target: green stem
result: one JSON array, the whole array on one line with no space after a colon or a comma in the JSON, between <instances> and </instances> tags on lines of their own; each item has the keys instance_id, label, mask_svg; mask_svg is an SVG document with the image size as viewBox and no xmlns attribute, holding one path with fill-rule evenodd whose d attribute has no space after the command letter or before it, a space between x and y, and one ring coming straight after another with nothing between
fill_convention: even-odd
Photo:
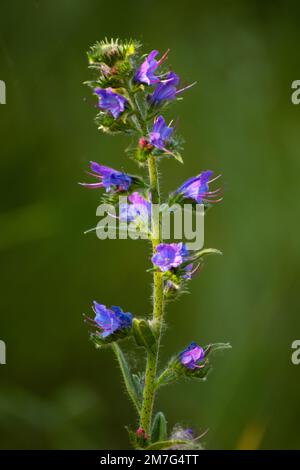
<instances>
[{"instance_id":1,"label":"green stem","mask_svg":"<svg viewBox=\"0 0 300 470\"><path fill-rule=\"evenodd\" d=\"M156 380L155 385L155 389L158 389L160 387L163 382L166 376L167 378L170 373L169 369L168 368L164 370Z\"/></svg>"},{"instance_id":2,"label":"green stem","mask_svg":"<svg viewBox=\"0 0 300 470\"><path fill-rule=\"evenodd\" d=\"M153 275L153 321L155 322L157 335L157 346L154 352L148 351L144 385L142 406L140 414L140 427L149 435L150 435L155 393L156 378L158 361L158 356L162 329L163 315L163 280L162 273L155 271ZM152 252L154 254L157 246L161 241L160 225L158 209L160 202L159 180L157 166L157 162L155 157L151 155L148 158L148 166L150 185L150 190L152 198L151 230ZM132 90L132 86L129 81L128 88L129 98L134 112L139 122L143 135L148 135L147 118L143 117L137 101Z\"/></svg>"},{"instance_id":3,"label":"green stem","mask_svg":"<svg viewBox=\"0 0 300 470\"><path fill-rule=\"evenodd\" d=\"M163 280L162 273L155 271L153 275L153 319L157 326L157 347L155 353L148 352L145 379L142 408L140 418L140 426L149 436L151 428L151 425L155 395L155 387L158 359L159 347L160 343L163 317ZM158 174L156 160L151 154L148 160L148 164L150 184L150 189L152 197L152 214L151 218L152 222L152 251L155 252L157 245L161 242L160 225L158 213L154 211L153 205L155 205L157 209L160 203L159 184Z\"/></svg>"}]
</instances>

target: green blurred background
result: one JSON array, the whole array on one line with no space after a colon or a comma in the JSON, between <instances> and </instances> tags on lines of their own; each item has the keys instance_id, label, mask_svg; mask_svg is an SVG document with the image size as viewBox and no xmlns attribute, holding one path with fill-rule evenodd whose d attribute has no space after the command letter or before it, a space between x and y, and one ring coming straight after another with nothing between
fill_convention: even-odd
<instances>
[{"instance_id":1,"label":"green blurred background","mask_svg":"<svg viewBox=\"0 0 300 470\"><path fill-rule=\"evenodd\" d=\"M135 423L135 415L127 398L111 351L96 351L89 339L82 317L94 298L107 305L116 304L140 316L151 312L149 261L146 241L99 241L94 234L83 235L83 231L95 225L99 193L78 187L90 159L132 172L136 171L134 163L125 159L124 148L130 142L123 136L113 138L100 134L94 124L95 104L83 82L90 78L85 52L96 40L111 36L132 37L143 41L145 51L171 49L169 62L186 83L197 80L197 86L185 94L183 101L172 108L170 116L179 117L180 131L186 140L183 166L169 159L161 165L164 194L201 170L209 168L222 173L226 191L224 203L210 212L206 220L206 246L220 248L225 256L209 259L201 275L193 281L191 294L170 305L167 313L169 325L162 352L162 361L194 339L201 343L230 341L234 348L215 359L215 369L206 383L183 383L162 390L156 406L166 412L170 426L179 423L193 425L200 430L210 429L204 440L207 448L299 448L300 402L299 398L300 368L291 363L291 342L300 337L299 300L300 257L299 242L299 134L300 108L291 104L291 82L300 77L299 41L299 2L213 1L164 1L140 2L90 0L14 1L2 0L0 4L0 78L7 84L7 104L0 107L1 196L0 200L1 304L0 337L7 345L7 365L0 366L0 448L47 448L127 449L128 445L124 424Z\"/></svg>"}]
</instances>

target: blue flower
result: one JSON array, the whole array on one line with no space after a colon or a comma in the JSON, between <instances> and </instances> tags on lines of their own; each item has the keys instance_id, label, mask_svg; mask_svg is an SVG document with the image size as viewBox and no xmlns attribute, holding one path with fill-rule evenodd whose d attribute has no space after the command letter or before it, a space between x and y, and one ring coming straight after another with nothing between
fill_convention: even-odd
<instances>
[{"instance_id":1,"label":"blue flower","mask_svg":"<svg viewBox=\"0 0 300 470\"><path fill-rule=\"evenodd\" d=\"M153 93L149 95L149 102L153 105L158 105L167 100L174 100L178 94L189 88L195 84L192 84L180 89L177 89L180 80L178 75L173 72L169 72L166 77L162 80L160 82L156 87Z\"/></svg>"},{"instance_id":2,"label":"blue flower","mask_svg":"<svg viewBox=\"0 0 300 470\"><path fill-rule=\"evenodd\" d=\"M122 112L124 112L127 101L125 97L115 92L114 92L112 88L108 88L104 89L100 88L95 88L95 92L99 98L99 107L100 109L109 111L116 120Z\"/></svg>"},{"instance_id":3,"label":"blue flower","mask_svg":"<svg viewBox=\"0 0 300 470\"><path fill-rule=\"evenodd\" d=\"M190 280L191 280L196 268L193 267L195 266L191 263L184 267L184 274L182 275L183 279Z\"/></svg>"},{"instance_id":4,"label":"blue flower","mask_svg":"<svg viewBox=\"0 0 300 470\"><path fill-rule=\"evenodd\" d=\"M169 244L161 243L156 248L156 253L152 256L152 263L159 267L161 271L165 272L171 269L171 268L175 268L181 265L185 261L189 254L185 244L181 243L173 243Z\"/></svg>"},{"instance_id":5,"label":"blue flower","mask_svg":"<svg viewBox=\"0 0 300 470\"><path fill-rule=\"evenodd\" d=\"M168 51L164 54L162 58L158 61L154 58L160 53L156 50L153 50L147 57L135 73L134 80L138 82L143 83L149 86L157 83L161 80L154 73L157 69L167 57Z\"/></svg>"},{"instance_id":6,"label":"blue flower","mask_svg":"<svg viewBox=\"0 0 300 470\"><path fill-rule=\"evenodd\" d=\"M118 331L127 329L132 327L132 314L128 312L124 313L120 307L114 306L110 309L105 306L94 301L93 303L94 305L93 309L95 313L94 323L101 331L100 337L105 338Z\"/></svg>"},{"instance_id":7,"label":"blue flower","mask_svg":"<svg viewBox=\"0 0 300 470\"><path fill-rule=\"evenodd\" d=\"M105 188L107 192L113 192L128 191L132 183L132 177L125 173L118 171L106 166L101 165L95 162L91 162L90 168L91 166L92 173L88 173L97 178L100 181L96 183L79 183L82 185L89 188Z\"/></svg>"},{"instance_id":8,"label":"blue flower","mask_svg":"<svg viewBox=\"0 0 300 470\"><path fill-rule=\"evenodd\" d=\"M177 89L176 87L179 83L179 78L174 72L170 72L157 86L154 91L149 97L150 103L154 105L158 104L162 101L167 100L172 100L176 98Z\"/></svg>"},{"instance_id":9,"label":"blue flower","mask_svg":"<svg viewBox=\"0 0 300 470\"><path fill-rule=\"evenodd\" d=\"M209 184L217 178L211 179L213 173L210 169L206 171L204 171L197 176L189 179L181 186L176 190L175 194L181 195L183 198L194 199L198 204L207 203L215 203L220 201L222 199L216 199L222 189L218 189L214 191L209 191Z\"/></svg>"},{"instance_id":10,"label":"blue flower","mask_svg":"<svg viewBox=\"0 0 300 470\"><path fill-rule=\"evenodd\" d=\"M120 205L120 220L123 222L130 222L134 221L136 222L140 221L148 227L149 217L151 213L151 203L145 199L142 195L137 192L133 192L128 198L130 204L125 203Z\"/></svg>"},{"instance_id":11,"label":"blue flower","mask_svg":"<svg viewBox=\"0 0 300 470\"><path fill-rule=\"evenodd\" d=\"M180 353L179 357L181 364L185 366L187 368L193 370L197 368L202 368L204 364L200 365L199 366L199 362L200 362L204 359L205 355L204 349L196 343L192 342L184 351Z\"/></svg>"},{"instance_id":12,"label":"blue flower","mask_svg":"<svg viewBox=\"0 0 300 470\"><path fill-rule=\"evenodd\" d=\"M165 121L163 117L163 116L160 115L155 119L154 124L152 130L149 135L149 142L154 146L164 151L166 142L169 140L172 134L174 129L173 128L168 126Z\"/></svg>"},{"instance_id":13,"label":"blue flower","mask_svg":"<svg viewBox=\"0 0 300 470\"><path fill-rule=\"evenodd\" d=\"M188 440L192 440L195 438L195 434L192 428L183 428L177 425L173 428L170 438L172 440L184 440L184 441ZM176 446L175 448L172 449L176 449Z\"/></svg>"}]
</instances>

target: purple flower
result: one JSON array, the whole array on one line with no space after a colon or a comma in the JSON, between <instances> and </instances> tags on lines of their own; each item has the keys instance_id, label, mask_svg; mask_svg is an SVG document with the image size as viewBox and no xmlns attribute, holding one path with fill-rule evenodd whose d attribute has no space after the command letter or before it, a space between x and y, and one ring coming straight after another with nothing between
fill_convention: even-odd
<instances>
[{"instance_id":1,"label":"purple flower","mask_svg":"<svg viewBox=\"0 0 300 470\"><path fill-rule=\"evenodd\" d=\"M95 183L79 183L82 185L89 188L105 188L107 192L118 191L127 191L132 183L132 177L125 173L118 171L106 166L101 165L95 162L90 162L92 173L87 173L99 179L99 182Z\"/></svg>"},{"instance_id":2,"label":"purple flower","mask_svg":"<svg viewBox=\"0 0 300 470\"><path fill-rule=\"evenodd\" d=\"M189 179L174 193L180 195L186 198L194 199L198 204L205 203L215 203L220 201L222 199L216 199L222 189L220 188L214 191L209 191L209 184L217 178L211 179L213 172L210 170L201 172L198 176Z\"/></svg>"},{"instance_id":3,"label":"purple flower","mask_svg":"<svg viewBox=\"0 0 300 470\"><path fill-rule=\"evenodd\" d=\"M176 87L179 83L179 78L174 72L170 72L157 86L154 91L149 97L150 104L158 104L162 101L167 100L172 100L176 98L176 94L177 90Z\"/></svg>"},{"instance_id":4,"label":"purple flower","mask_svg":"<svg viewBox=\"0 0 300 470\"><path fill-rule=\"evenodd\" d=\"M165 272L171 269L171 268L175 268L181 265L185 260L188 255L188 251L184 243L173 243L169 244L161 243L156 248L156 254L152 258L152 263L159 267L161 271Z\"/></svg>"},{"instance_id":5,"label":"purple flower","mask_svg":"<svg viewBox=\"0 0 300 470\"><path fill-rule=\"evenodd\" d=\"M149 85L149 86L157 83L161 80L154 73L157 69L167 57L168 51L164 54L162 58L158 61L154 58L160 53L156 50L153 50L147 57L138 69L134 77L135 81Z\"/></svg>"},{"instance_id":6,"label":"purple flower","mask_svg":"<svg viewBox=\"0 0 300 470\"><path fill-rule=\"evenodd\" d=\"M180 353L179 358L182 365L189 369L194 370L194 369L203 367L203 364L202 366L198 364L198 363L204 359L205 355L203 348L193 341L184 351Z\"/></svg>"},{"instance_id":7,"label":"purple flower","mask_svg":"<svg viewBox=\"0 0 300 470\"><path fill-rule=\"evenodd\" d=\"M187 265L184 268L185 273L182 277L187 280L191 280L194 273L194 267L192 263Z\"/></svg>"},{"instance_id":8,"label":"purple flower","mask_svg":"<svg viewBox=\"0 0 300 470\"><path fill-rule=\"evenodd\" d=\"M116 120L120 114L125 110L125 106L127 102L126 98L118 93L114 92L112 88L100 89L102 88L96 88L95 91L99 98L99 107L100 109L109 111Z\"/></svg>"},{"instance_id":9,"label":"purple flower","mask_svg":"<svg viewBox=\"0 0 300 470\"><path fill-rule=\"evenodd\" d=\"M162 150L164 150L165 144L170 138L172 134L174 129L171 127L167 126L163 116L160 115L155 119L154 124L152 130L149 135L149 142L154 146Z\"/></svg>"},{"instance_id":10,"label":"purple flower","mask_svg":"<svg viewBox=\"0 0 300 470\"><path fill-rule=\"evenodd\" d=\"M137 192L133 192L128 198L130 204L125 203L120 206L120 220L124 222L128 222L137 221L137 219L141 219L141 220L148 224L148 219L151 212L151 203L148 201L141 195Z\"/></svg>"},{"instance_id":11,"label":"purple flower","mask_svg":"<svg viewBox=\"0 0 300 470\"><path fill-rule=\"evenodd\" d=\"M171 440L191 440L195 438L195 435L193 429L189 428L183 428L177 425L173 428L172 433L170 437Z\"/></svg>"},{"instance_id":12,"label":"purple flower","mask_svg":"<svg viewBox=\"0 0 300 470\"><path fill-rule=\"evenodd\" d=\"M94 306L93 309L95 313L94 323L101 331L101 337L105 338L114 333L120 330L129 329L132 325L132 314L128 312L124 313L120 307L112 306L110 310L106 306L95 301L93 302Z\"/></svg>"},{"instance_id":13,"label":"purple flower","mask_svg":"<svg viewBox=\"0 0 300 470\"><path fill-rule=\"evenodd\" d=\"M171 100L175 99L178 94L189 88L195 84L192 84L180 89L176 89L179 83L179 77L173 72L169 72L165 79L161 80L159 84L156 87L153 93L149 96L149 100L152 105L159 105L162 101Z\"/></svg>"},{"instance_id":14,"label":"purple flower","mask_svg":"<svg viewBox=\"0 0 300 470\"><path fill-rule=\"evenodd\" d=\"M183 450L192 449L196 448L194 439L196 437L194 432L193 429L189 428L184 428L178 425L176 425L173 429L170 438L170 440L177 441L175 440L184 441L191 441L184 444L178 444L174 445L169 449L172 450Z\"/></svg>"}]
</instances>

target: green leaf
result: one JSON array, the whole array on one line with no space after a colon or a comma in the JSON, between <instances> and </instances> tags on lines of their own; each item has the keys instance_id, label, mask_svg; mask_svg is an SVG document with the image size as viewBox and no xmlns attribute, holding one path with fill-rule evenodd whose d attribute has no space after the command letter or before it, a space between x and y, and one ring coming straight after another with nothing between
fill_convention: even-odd
<instances>
[{"instance_id":1,"label":"green leaf","mask_svg":"<svg viewBox=\"0 0 300 470\"><path fill-rule=\"evenodd\" d=\"M165 417L163 413L162 412L158 412L155 416L152 427L151 436L151 440L154 444L158 441L165 441L167 438L167 422Z\"/></svg>"},{"instance_id":2,"label":"green leaf","mask_svg":"<svg viewBox=\"0 0 300 470\"><path fill-rule=\"evenodd\" d=\"M158 450L169 449L174 446L177 445L186 445L184 446L190 445L190 441L182 440L166 440L164 441L159 441L149 445L149 446L144 449L147 450Z\"/></svg>"},{"instance_id":3,"label":"green leaf","mask_svg":"<svg viewBox=\"0 0 300 470\"><path fill-rule=\"evenodd\" d=\"M106 133L112 134L116 134L121 132L128 133L132 133L133 129L131 123L127 118L129 113L125 112L117 119L114 119L112 115L102 111L100 111L95 118L96 125L98 126L98 129Z\"/></svg>"},{"instance_id":4,"label":"green leaf","mask_svg":"<svg viewBox=\"0 0 300 470\"><path fill-rule=\"evenodd\" d=\"M221 255L223 254L220 250L212 248L205 248L207 249L203 249L194 253L193 257L196 259L204 257L204 256L214 254Z\"/></svg>"},{"instance_id":5,"label":"green leaf","mask_svg":"<svg viewBox=\"0 0 300 470\"><path fill-rule=\"evenodd\" d=\"M117 343L112 343L112 347L116 356L119 366L121 370L124 381L128 394L135 406L139 414L140 413L141 405L137 392L135 382L133 381L131 371L126 359L121 349Z\"/></svg>"},{"instance_id":6,"label":"green leaf","mask_svg":"<svg viewBox=\"0 0 300 470\"><path fill-rule=\"evenodd\" d=\"M172 154L176 160L182 164L184 163L183 159L180 153L176 152L172 153Z\"/></svg>"},{"instance_id":7,"label":"green leaf","mask_svg":"<svg viewBox=\"0 0 300 470\"><path fill-rule=\"evenodd\" d=\"M148 110L148 104L145 98L145 93L143 92L136 92L134 96L137 107L143 119L145 120L147 116Z\"/></svg>"},{"instance_id":8,"label":"green leaf","mask_svg":"<svg viewBox=\"0 0 300 470\"><path fill-rule=\"evenodd\" d=\"M142 375L132 374L132 380L134 384L136 392L136 394L140 403L142 403L143 394L144 382L144 376Z\"/></svg>"},{"instance_id":9,"label":"green leaf","mask_svg":"<svg viewBox=\"0 0 300 470\"><path fill-rule=\"evenodd\" d=\"M150 353L155 353L156 349L156 338L150 325L148 321L141 319L142 320L134 318L132 325L133 334L137 344L146 348Z\"/></svg>"},{"instance_id":10,"label":"green leaf","mask_svg":"<svg viewBox=\"0 0 300 470\"><path fill-rule=\"evenodd\" d=\"M131 444L133 448L137 448L137 439L136 434L129 426L125 426L126 431L127 430L129 438L130 444Z\"/></svg>"},{"instance_id":11,"label":"green leaf","mask_svg":"<svg viewBox=\"0 0 300 470\"><path fill-rule=\"evenodd\" d=\"M213 343L209 345L204 349L205 351L205 356L209 356L207 355L213 353L218 350L222 350L231 349L232 347L230 343Z\"/></svg>"}]
</instances>

